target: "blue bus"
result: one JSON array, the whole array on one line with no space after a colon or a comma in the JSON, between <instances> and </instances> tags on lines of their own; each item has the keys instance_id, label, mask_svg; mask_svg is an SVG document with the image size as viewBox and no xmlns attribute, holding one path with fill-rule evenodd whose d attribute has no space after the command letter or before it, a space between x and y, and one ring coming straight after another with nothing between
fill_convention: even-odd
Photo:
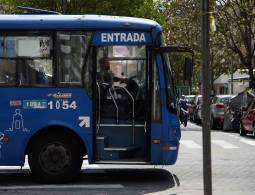
<instances>
[{"instance_id":1,"label":"blue bus","mask_svg":"<svg viewBox=\"0 0 255 195\"><path fill-rule=\"evenodd\" d=\"M160 24L147 19L111 16L89 15L0 15L0 91L1 95L0 102L0 166L23 166L27 155L30 168L34 177L41 182L58 183L70 181L76 177L80 172L83 160L87 158L89 163L109 164L173 165L177 159L180 136L180 124L176 109L176 94L171 67L168 55L173 51L190 52L184 48L170 47L163 47L164 43Z\"/></svg>"}]
</instances>

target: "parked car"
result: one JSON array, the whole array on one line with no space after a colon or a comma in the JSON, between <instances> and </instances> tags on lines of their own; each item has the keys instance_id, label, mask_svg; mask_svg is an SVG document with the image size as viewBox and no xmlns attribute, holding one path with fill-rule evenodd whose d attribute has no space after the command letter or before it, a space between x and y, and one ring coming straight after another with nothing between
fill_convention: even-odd
<instances>
[{"instance_id":1,"label":"parked car","mask_svg":"<svg viewBox=\"0 0 255 195\"><path fill-rule=\"evenodd\" d=\"M228 103L226 107L225 105L224 118L223 131L234 131L239 132L240 130L240 123L243 112L242 109L245 107L249 107L255 97L253 94L254 93L246 92L241 92L236 96L231 98Z\"/></svg>"},{"instance_id":2,"label":"parked car","mask_svg":"<svg viewBox=\"0 0 255 195\"><path fill-rule=\"evenodd\" d=\"M243 108L243 114L241 118L240 126L240 130L239 132L241 136L245 136L248 133L252 133L255 138L255 99L253 99L253 100L249 107L248 108L244 107Z\"/></svg>"},{"instance_id":3,"label":"parked car","mask_svg":"<svg viewBox=\"0 0 255 195\"><path fill-rule=\"evenodd\" d=\"M185 97L187 100L187 104L189 116L189 117L192 122L194 110L195 103L194 105L195 95L186 95Z\"/></svg>"},{"instance_id":4,"label":"parked car","mask_svg":"<svg viewBox=\"0 0 255 195\"><path fill-rule=\"evenodd\" d=\"M195 97L194 104L193 116L192 120L196 123L201 123L202 119L202 95L198 95Z\"/></svg>"},{"instance_id":5,"label":"parked car","mask_svg":"<svg viewBox=\"0 0 255 195\"><path fill-rule=\"evenodd\" d=\"M218 128L222 129L223 128L224 120L224 114L225 108L228 104L229 100L234 96L232 95L215 95L212 100L212 104L210 106L210 110L211 124L210 122L211 129L215 129Z\"/></svg>"}]
</instances>

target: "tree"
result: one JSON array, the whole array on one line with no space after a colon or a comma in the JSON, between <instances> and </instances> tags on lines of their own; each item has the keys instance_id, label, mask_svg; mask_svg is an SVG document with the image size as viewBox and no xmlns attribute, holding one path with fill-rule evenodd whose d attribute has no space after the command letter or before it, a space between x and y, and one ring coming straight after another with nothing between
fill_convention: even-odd
<instances>
[{"instance_id":1,"label":"tree","mask_svg":"<svg viewBox=\"0 0 255 195\"><path fill-rule=\"evenodd\" d=\"M200 54L201 56L200 47L200 41L201 37L200 26L200 2L196 0L171 0L164 3L165 10L163 13L166 19L166 22L163 27L167 45L176 45L188 47L193 49L195 53L195 59L194 76L193 81L195 85L199 85L200 79ZM177 82L181 83L183 79L181 77L183 76L179 73L182 73L182 67L178 62L173 68Z\"/></svg>"},{"instance_id":2,"label":"tree","mask_svg":"<svg viewBox=\"0 0 255 195\"><path fill-rule=\"evenodd\" d=\"M217 22L217 30L223 35L226 46L228 48L238 55L241 62L244 68L247 68L250 78L249 87L255 89L255 78L253 73L254 65L255 40L255 0L217 0L216 12Z\"/></svg>"},{"instance_id":3,"label":"tree","mask_svg":"<svg viewBox=\"0 0 255 195\"><path fill-rule=\"evenodd\" d=\"M160 22L165 21L161 19L159 11L157 5L158 3L151 0L136 0L135 3L131 0L86 0L88 1L80 0L69 0L71 1L63 0L28 0L30 1L24 0L0 0L2 4L8 5L11 7L10 11L15 12L19 11L15 8L18 6L25 6L55 11L59 12L64 13L63 6L64 8L64 2L68 3L67 4L67 14L99 14L108 15L129 16L133 16L144 17L152 19L155 19Z\"/></svg>"}]
</instances>

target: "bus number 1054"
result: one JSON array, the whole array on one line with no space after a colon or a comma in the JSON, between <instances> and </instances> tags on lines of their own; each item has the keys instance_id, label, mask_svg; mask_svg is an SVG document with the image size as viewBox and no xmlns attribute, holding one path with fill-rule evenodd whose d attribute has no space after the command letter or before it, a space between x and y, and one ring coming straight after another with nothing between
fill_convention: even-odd
<instances>
[{"instance_id":1,"label":"bus number 1054","mask_svg":"<svg viewBox=\"0 0 255 195\"><path fill-rule=\"evenodd\" d=\"M66 110L69 109L75 109L77 108L76 101L70 101L64 100L62 101L59 100L55 101L49 101L48 104L49 108L52 109L62 109Z\"/></svg>"}]
</instances>

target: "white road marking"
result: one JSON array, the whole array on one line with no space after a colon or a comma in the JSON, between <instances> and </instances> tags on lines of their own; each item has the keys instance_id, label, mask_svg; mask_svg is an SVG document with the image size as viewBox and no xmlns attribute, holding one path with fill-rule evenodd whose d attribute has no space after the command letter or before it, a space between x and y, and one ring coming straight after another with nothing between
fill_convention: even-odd
<instances>
[{"instance_id":1,"label":"white road marking","mask_svg":"<svg viewBox=\"0 0 255 195\"><path fill-rule=\"evenodd\" d=\"M232 144L223 140L212 140L212 143L217 145L221 147L226 149L230 149L239 148L239 147Z\"/></svg>"},{"instance_id":2,"label":"white road marking","mask_svg":"<svg viewBox=\"0 0 255 195\"><path fill-rule=\"evenodd\" d=\"M24 166L22 166L22 168L19 166L0 166L0 170L2 174L2 170L22 170L20 169L24 170L28 170L30 169L29 167L28 160L26 157L25 160ZM101 167L97 164L89 164L87 160L84 160L82 165L82 169L86 169L88 168L92 169L95 168L99 168Z\"/></svg>"},{"instance_id":3,"label":"white road marking","mask_svg":"<svg viewBox=\"0 0 255 195\"><path fill-rule=\"evenodd\" d=\"M255 141L243 139L240 139L241 142L254 146L255 146Z\"/></svg>"},{"instance_id":4,"label":"white road marking","mask_svg":"<svg viewBox=\"0 0 255 195\"><path fill-rule=\"evenodd\" d=\"M89 184L87 185L39 185L17 186L0 186L0 190L24 190L41 189L78 189L76 188L83 189L117 189L124 188L124 186L120 184L99 184L91 185L93 184Z\"/></svg>"},{"instance_id":5,"label":"white road marking","mask_svg":"<svg viewBox=\"0 0 255 195\"><path fill-rule=\"evenodd\" d=\"M240 137L240 136L229 134L225 134L227 135L234 138L239 139Z\"/></svg>"},{"instance_id":6,"label":"white road marking","mask_svg":"<svg viewBox=\"0 0 255 195\"><path fill-rule=\"evenodd\" d=\"M198 144L196 143L192 140L181 140L180 143L186 147L188 148L195 149L201 149L202 147Z\"/></svg>"}]
</instances>

